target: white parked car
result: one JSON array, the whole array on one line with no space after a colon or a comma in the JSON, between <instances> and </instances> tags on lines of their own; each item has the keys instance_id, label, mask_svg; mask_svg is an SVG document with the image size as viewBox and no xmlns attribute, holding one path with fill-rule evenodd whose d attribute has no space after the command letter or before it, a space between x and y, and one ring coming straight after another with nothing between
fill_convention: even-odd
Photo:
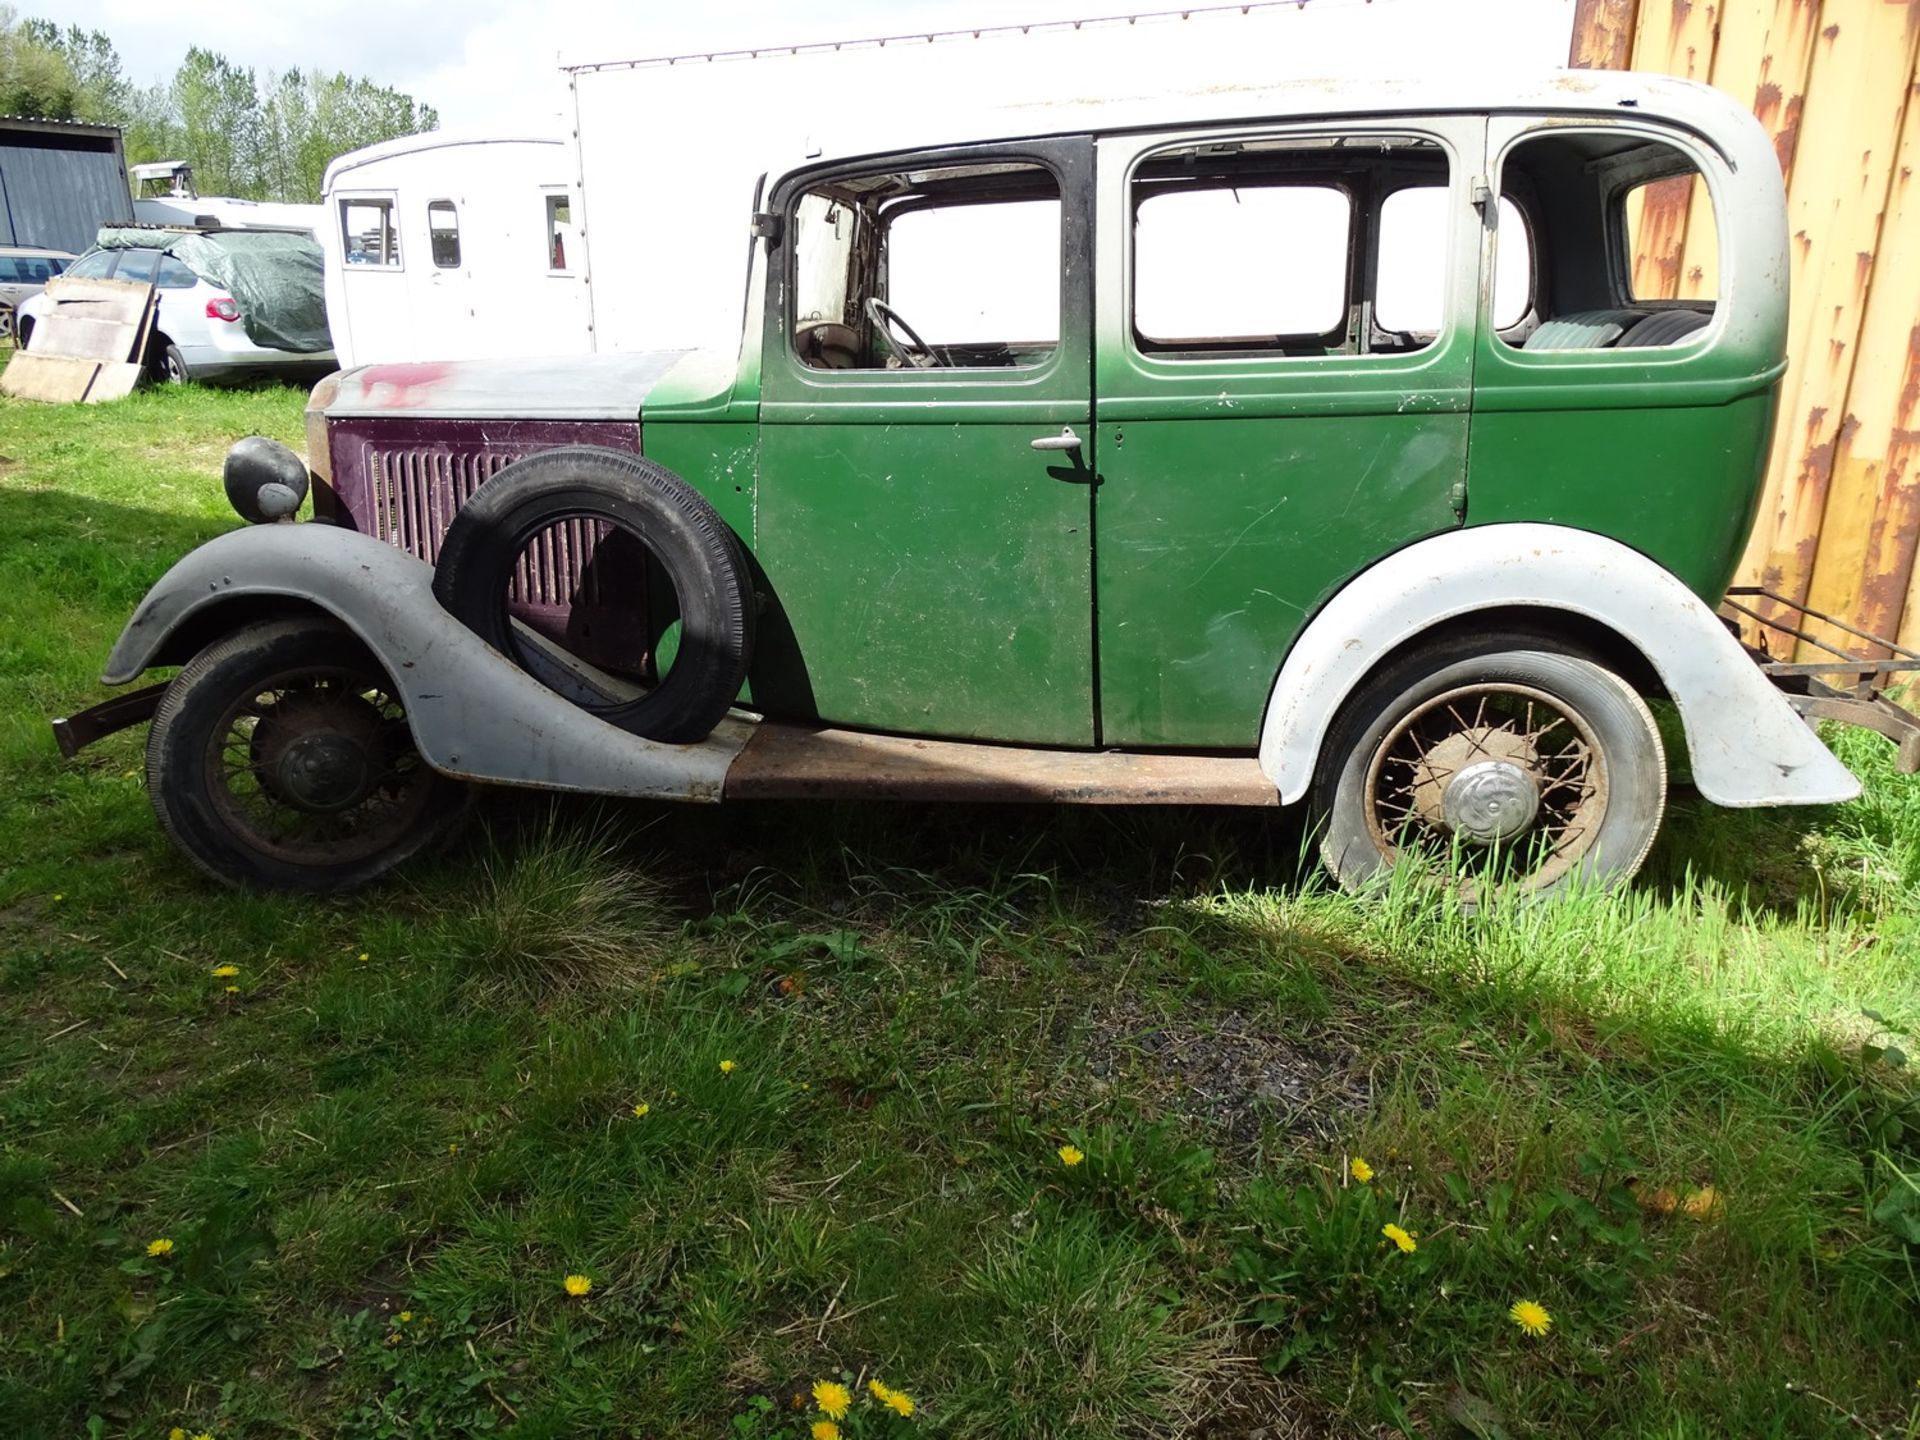
<instances>
[{"instance_id":1,"label":"white parked car","mask_svg":"<svg viewBox=\"0 0 1920 1440\"><path fill-rule=\"evenodd\" d=\"M177 256L154 249L95 249L69 264L63 273L68 278L156 280L160 303L146 357L153 379L175 384L195 380L236 379L247 375L315 376L338 368L333 350L297 351L263 346L250 337L240 304L230 291L205 278ZM18 343L31 351L33 327L54 309L55 300L42 292L17 308Z\"/></svg>"}]
</instances>

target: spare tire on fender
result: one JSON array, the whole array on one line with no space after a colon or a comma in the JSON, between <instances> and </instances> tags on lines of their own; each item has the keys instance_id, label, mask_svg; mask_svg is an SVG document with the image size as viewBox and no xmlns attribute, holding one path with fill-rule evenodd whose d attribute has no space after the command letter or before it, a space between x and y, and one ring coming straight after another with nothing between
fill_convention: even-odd
<instances>
[{"instance_id":1,"label":"spare tire on fender","mask_svg":"<svg viewBox=\"0 0 1920 1440\"><path fill-rule=\"evenodd\" d=\"M703 497L682 479L648 459L592 446L571 446L540 452L509 464L480 487L457 512L443 539L434 582L435 595L446 609L498 650L547 682L509 617L506 592L519 558L536 535L563 520L604 521L640 541L671 584L679 602L681 631L676 656L660 682L636 699L604 702L568 689L568 699L633 734L668 743L694 743L709 735L741 690L751 655L753 613L745 555L736 536Z\"/></svg>"}]
</instances>

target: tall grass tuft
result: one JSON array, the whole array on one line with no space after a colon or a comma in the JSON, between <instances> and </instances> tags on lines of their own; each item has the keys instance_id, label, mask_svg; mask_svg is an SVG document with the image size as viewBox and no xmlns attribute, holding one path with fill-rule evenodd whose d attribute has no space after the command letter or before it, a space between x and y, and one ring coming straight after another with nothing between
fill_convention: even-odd
<instances>
[{"instance_id":1,"label":"tall grass tuft","mask_svg":"<svg viewBox=\"0 0 1920 1440\"><path fill-rule=\"evenodd\" d=\"M532 998L578 991L630 989L644 983L654 972L678 929L664 907L664 885L623 858L619 835L605 818L565 818L551 809L542 822L517 836L489 827L482 841L479 884L470 902L446 920L447 947L479 982Z\"/></svg>"}]
</instances>

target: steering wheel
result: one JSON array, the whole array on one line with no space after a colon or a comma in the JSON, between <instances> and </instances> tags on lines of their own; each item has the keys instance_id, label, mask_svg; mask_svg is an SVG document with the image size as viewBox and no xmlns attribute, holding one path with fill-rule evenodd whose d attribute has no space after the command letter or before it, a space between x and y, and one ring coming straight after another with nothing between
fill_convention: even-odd
<instances>
[{"instance_id":1,"label":"steering wheel","mask_svg":"<svg viewBox=\"0 0 1920 1440\"><path fill-rule=\"evenodd\" d=\"M915 368L932 368L950 364L935 349L925 342L899 312L883 299L875 296L867 298L864 309L869 322L877 329L883 331L899 351L903 359ZM913 348L900 344L894 333L896 327Z\"/></svg>"}]
</instances>

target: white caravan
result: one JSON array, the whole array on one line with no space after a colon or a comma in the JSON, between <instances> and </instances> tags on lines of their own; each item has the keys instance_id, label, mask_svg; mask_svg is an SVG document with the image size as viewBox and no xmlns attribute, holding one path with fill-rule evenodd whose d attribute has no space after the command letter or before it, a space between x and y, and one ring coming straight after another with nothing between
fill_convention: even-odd
<instances>
[{"instance_id":1,"label":"white caravan","mask_svg":"<svg viewBox=\"0 0 1920 1440\"><path fill-rule=\"evenodd\" d=\"M580 354L593 350L580 238L575 229L574 153L561 139L541 136L478 137L432 132L388 141L338 157L326 169L320 239L326 255L326 298L331 329L342 366L441 359Z\"/></svg>"}]
</instances>

